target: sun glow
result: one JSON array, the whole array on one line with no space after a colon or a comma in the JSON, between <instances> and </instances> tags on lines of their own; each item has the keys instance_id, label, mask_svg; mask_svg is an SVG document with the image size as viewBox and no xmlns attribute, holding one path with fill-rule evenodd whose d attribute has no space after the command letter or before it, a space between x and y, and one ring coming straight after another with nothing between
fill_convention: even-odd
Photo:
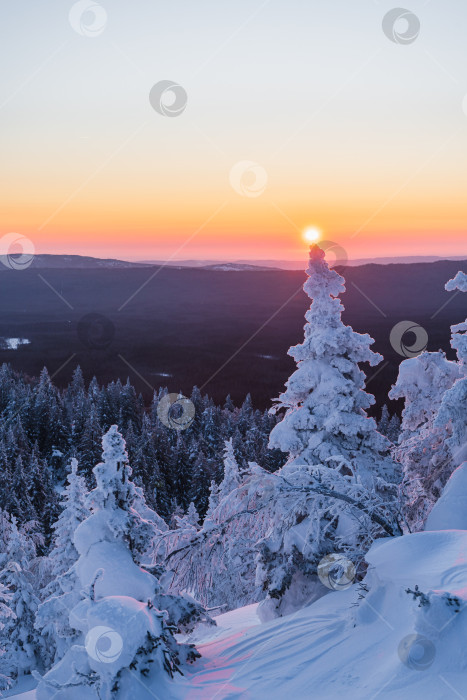
<instances>
[{"instance_id":1,"label":"sun glow","mask_svg":"<svg viewBox=\"0 0 467 700\"><path fill-rule=\"evenodd\" d=\"M309 243L316 243L320 240L322 231L316 227L309 227L304 230L303 235L304 240Z\"/></svg>"}]
</instances>

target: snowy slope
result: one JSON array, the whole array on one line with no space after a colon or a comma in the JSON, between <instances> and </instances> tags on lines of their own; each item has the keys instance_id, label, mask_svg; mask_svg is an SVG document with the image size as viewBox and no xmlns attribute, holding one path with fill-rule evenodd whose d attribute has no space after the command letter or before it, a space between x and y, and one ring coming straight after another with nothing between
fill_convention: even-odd
<instances>
[{"instance_id":1,"label":"snowy slope","mask_svg":"<svg viewBox=\"0 0 467 700\"><path fill-rule=\"evenodd\" d=\"M464 462L454 471L446 485L441 496L434 506L426 522L425 529L426 531L446 529L448 526L453 529L467 529L467 510L466 506L467 492L467 462Z\"/></svg>"},{"instance_id":2,"label":"snowy slope","mask_svg":"<svg viewBox=\"0 0 467 700\"><path fill-rule=\"evenodd\" d=\"M382 539L375 543L366 557L370 565L366 580L369 591L356 607L352 607L358 598L358 585L344 591L331 592L312 605L296 613L265 624L258 624L255 604L217 617L218 629L198 632L198 647L203 656L186 676L174 683L170 700L218 700L229 699L274 700L312 698L316 700L333 700L342 696L349 700L380 698L388 700L451 700L466 697L467 679L467 615L463 611L467 601L467 530L416 533L398 538ZM133 698L139 700L157 696L157 687L148 691L135 687ZM416 584L425 595L427 603L419 608L419 600L405 592L408 587L413 590ZM412 640L417 633L419 642L408 654ZM21 700L33 700L33 696L24 694Z\"/></svg>"},{"instance_id":3,"label":"snowy slope","mask_svg":"<svg viewBox=\"0 0 467 700\"><path fill-rule=\"evenodd\" d=\"M351 607L357 598L356 585L342 592L333 592L296 614L246 630L238 630L230 636L198 645L203 657L199 665L204 667L189 679L184 692L175 697L202 700L208 698L242 698L280 700L287 697L329 700L342 696L349 700L374 697L415 700L424 698L446 700L463 697L467 686L467 655L464 642L467 631L467 617L434 599L431 605L420 608L404 590L418 583L424 592L434 589L451 592L467 603L467 531L445 531L434 533L418 533L401 538L381 540L372 549L368 558L372 567L367 577L370 592L357 608ZM414 647L412 655L407 656L407 637L417 632L422 645ZM237 615L244 615L245 608L229 614L232 622Z\"/></svg>"}]
</instances>

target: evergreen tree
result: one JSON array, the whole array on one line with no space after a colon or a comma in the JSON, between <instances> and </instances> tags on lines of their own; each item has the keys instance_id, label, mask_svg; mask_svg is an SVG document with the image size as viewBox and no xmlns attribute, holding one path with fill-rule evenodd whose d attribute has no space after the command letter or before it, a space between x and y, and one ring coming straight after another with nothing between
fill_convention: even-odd
<instances>
[{"instance_id":1,"label":"evergreen tree","mask_svg":"<svg viewBox=\"0 0 467 700\"><path fill-rule=\"evenodd\" d=\"M208 507L210 474L208 470L208 461L202 449L196 449L197 443L193 440L192 444L195 451L194 461L191 474L190 497L196 507L198 513L203 517Z\"/></svg>"},{"instance_id":2,"label":"evergreen tree","mask_svg":"<svg viewBox=\"0 0 467 700\"><path fill-rule=\"evenodd\" d=\"M38 634L34 627L34 620L39 601L35 591L36 579L33 571L36 557L36 544L24 528L18 528L16 518L12 517L8 525L6 549L1 556L0 585L9 592L9 606L15 615L9 615L2 621L4 626L0 633L0 648L5 649L4 655L0 657L0 672L16 680L21 676L41 667L44 651Z\"/></svg>"},{"instance_id":3,"label":"evergreen tree","mask_svg":"<svg viewBox=\"0 0 467 700\"><path fill-rule=\"evenodd\" d=\"M79 556L75 570L86 597L74 607L71 616L81 633L80 642L67 651L62 661L47 673L37 688L37 700L95 700L128 694L128 679L136 674L140 685L156 690L158 695L171 696L169 679L188 660L193 660L199 654L189 645L177 644L172 629L167 623L158 597L164 594L156 577L139 566L148 542L156 533L155 521L149 518L142 494L133 484L123 438L114 424L103 438L103 461L93 469L97 485L88 497L93 513L76 530L74 540ZM99 645L105 627L105 640L111 644L110 651ZM124 675L124 669L131 669L133 673ZM171 596L175 608L178 599ZM108 566L102 569L102 562L109 562ZM186 608L181 603L185 615Z\"/></svg>"},{"instance_id":4,"label":"evergreen tree","mask_svg":"<svg viewBox=\"0 0 467 700\"><path fill-rule=\"evenodd\" d=\"M228 412L230 414L235 414L237 410L231 398L230 393L226 398L226 400L223 408L224 412Z\"/></svg>"},{"instance_id":5,"label":"evergreen tree","mask_svg":"<svg viewBox=\"0 0 467 700\"><path fill-rule=\"evenodd\" d=\"M398 416L395 414L391 416L388 427L387 437L393 444L397 444L400 436L401 428L401 422Z\"/></svg>"},{"instance_id":6,"label":"evergreen tree","mask_svg":"<svg viewBox=\"0 0 467 700\"><path fill-rule=\"evenodd\" d=\"M43 592L42 596L43 600L37 611L35 626L41 633L45 641L50 660L57 662L78 638L79 633L69 625L70 610L80 601L78 577L73 567L79 557L73 541L74 534L79 524L89 516L89 509L86 504L86 490L84 478L77 473L78 461L72 458L66 486L60 505L61 512L56 523L53 525L54 537L53 547L49 555L49 560L53 579Z\"/></svg>"},{"instance_id":7,"label":"evergreen tree","mask_svg":"<svg viewBox=\"0 0 467 700\"><path fill-rule=\"evenodd\" d=\"M401 488L403 514L409 529L414 532L423 529L427 517L454 468L447 444L451 429L448 425L436 426L436 419L445 394L461 375L457 363L448 361L444 353L440 351L433 353L425 352L416 357L405 360L400 364L397 381L389 393L389 397L395 399L403 398L405 403L402 415L402 431L394 454L403 467L403 480Z\"/></svg>"},{"instance_id":8,"label":"evergreen tree","mask_svg":"<svg viewBox=\"0 0 467 700\"><path fill-rule=\"evenodd\" d=\"M258 576L263 587L268 593L268 603L262 606L265 615L281 614L293 604L297 605L327 592L318 580L317 567L323 556L337 552L343 553L357 564L376 536L401 533L397 520L397 485L400 480L400 468L391 458L389 441L377 431L375 421L367 416L366 411L374 402L374 397L365 392L365 376L358 364L365 362L374 367L383 358L369 349L374 339L357 333L341 319L343 308L338 296L345 291L344 279L334 270L329 269L321 249L315 245L310 248L310 258L304 290L313 302L306 314L303 343L289 349L289 353L297 362L297 369L286 383L286 390L277 401L276 409L285 409L285 417L271 431L269 446L288 453L287 463L278 473L285 491L296 492L296 505L285 509L268 538L261 543ZM308 492L305 501L298 497L301 492Z\"/></svg>"},{"instance_id":9,"label":"evergreen tree","mask_svg":"<svg viewBox=\"0 0 467 700\"><path fill-rule=\"evenodd\" d=\"M2 487L0 490L0 510L7 510L7 506L13 493L12 475L11 474L9 463L3 440L0 443L0 480Z\"/></svg>"},{"instance_id":10,"label":"evergreen tree","mask_svg":"<svg viewBox=\"0 0 467 700\"><path fill-rule=\"evenodd\" d=\"M86 420L84 430L78 449L80 464L87 478L88 484L92 483L91 474L93 468L99 459L102 430L97 415L97 409L93 402Z\"/></svg>"},{"instance_id":11,"label":"evergreen tree","mask_svg":"<svg viewBox=\"0 0 467 700\"><path fill-rule=\"evenodd\" d=\"M75 446L79 445L83 437L87 415L88 415L90 408L86 393L83 375L80 367L78 365L73 373L72 381L67 390L65 395L66 401L65 400L66 411L69 428L69 447Z\"/></svg>"},{"instance_id":12,"label":"evergreen tree","mask_svg":"<svg viewBox=\"0 0 467 700\"><path fill-rule=\"evenodd\" d=\"M219 503L220 497L219 487L216 482L212 479L210 487L210 493L209 498L208 509L206 513L206 519L210 519L214 511L217 507Z\"/></svg>"},{"instance_id":13,"label":"evergreen tree","mask_svg":"<svg viewBox=\"0 0 467 700\"><path fill-rule=\"evenodd\" d=\"M199 527L199 515L193 502L190 502L187 512L185 517L187 522L194 527L197 528Z\"/></svg>"},{"instance_id":14,"label":"evergreen tree","mask_svg":"<svg viewBox=\"0 0 467 700\"><path fill-rule=\"evenodd\" d=\"M23 523L37 518L37 514L32 503L31 496L33 485L28 477L24 468L22 456L20 454L16 460L12 477L12 492L7 502L9 512Z\"/></svg>"},{"instance_id":15,"label":"evergreen tree","mask_svg":"<svg viewBox=\"0 0 467 700\"><path fill-rule=\"evenodd\" d=\"M383 435L387 436L389 427L390 415L386 404L384 404L382 408L380 421L378 423L378 431Z\"/></svg>"},{"instance_id":16,"label":"evergreen tree","mask_svg":"<svg viewBox=\"0 0 467 700\"><path fill-rule=\"evenodd\" d=\"M239 486L241 481L240 477L239 468L235 457L232 439L225 441L224 458L224 477L219 488L220 498L224 498L232 491Z\"/></svg>"},{"instance_id":17,"label":"evergreen tree","mask_svg":"<svg viewBox=\"0 0 467 700\"><path fill-rule=\"evenodd\" d=\"M12 595L4 585L0 583L0 639L4 633L7 627L17 619L11 608ZM0 693L7 690L12 687L13 681L12 679L8 674L12 672L11 670L7 668L5 673L0 672ZM0 647L0 668L2 668L2 658L6 653L6 647Z\"/></svg>"},{"instance_id":18,"label":"evergreen tree","mask_svg":"<svg viewBox=\"0 0 467 700\"><path fill-rule=\"evenodd\" d=\"M456 350L459 368L462 375L444 395L438 413L435 423L438 427L448 425L452 433L446 442L455 466L458 466L467 460L467 320L451 327L451 347ZM467 293L467 274L461 271L446 284L446 291L458 290Z\"/></svg>"},{"instance_id":19,"label":"evergreen tree","mask_svg":"<svg viewBox=\"0 0 467 700\"><path fill-rule=\"evenodd\" d=\"M128 379L119 395L121 422L121 426L123 427L128 425L130 421L139 425L139 404L135 389Z\"/></svg>"}]
</instances>

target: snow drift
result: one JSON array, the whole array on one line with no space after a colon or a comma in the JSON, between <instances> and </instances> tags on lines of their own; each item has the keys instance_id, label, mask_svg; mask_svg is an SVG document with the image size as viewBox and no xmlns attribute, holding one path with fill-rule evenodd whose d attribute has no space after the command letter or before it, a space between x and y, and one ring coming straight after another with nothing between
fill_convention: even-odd
<instances>
[{"instance_id":1,"label":"snow drift","mask_svg":"<svg viewBox=\"0 0 467 700\"><path fill-rule=\"evenodd\" d=\"M356 584L344 591L332 592L297 613L234 634L228 639L214 639L198 646L202 656L196 667L201 669L182 682L175 697L198 700L210 698L236 700L281 700L285 697L359 700L379 697L388 700L452 700L463 695L467 669L467 614L463 611L467 601L467 531L426 532L378 540L366 555L369 569L363 585ZM227 614L231 619L246 608Z\"/></svg>"}]
</instances>

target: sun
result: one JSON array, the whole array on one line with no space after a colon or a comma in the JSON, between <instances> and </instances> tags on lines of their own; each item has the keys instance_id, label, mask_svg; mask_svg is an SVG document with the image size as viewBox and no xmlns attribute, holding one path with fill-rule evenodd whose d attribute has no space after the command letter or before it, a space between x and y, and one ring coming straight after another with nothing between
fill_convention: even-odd
<instances>
[{"instance_id":1,"label":"sun","mask_svg":"<svg viewBox=\"0 0 467 700\"><path fill-rule=\"evenodd\" d=\"M308 242L309 243L315 243L319 241L321 236L321 230L316 227L309 227L304 230L303 235L304 240Z\"/></svg>"}]
</instances>

